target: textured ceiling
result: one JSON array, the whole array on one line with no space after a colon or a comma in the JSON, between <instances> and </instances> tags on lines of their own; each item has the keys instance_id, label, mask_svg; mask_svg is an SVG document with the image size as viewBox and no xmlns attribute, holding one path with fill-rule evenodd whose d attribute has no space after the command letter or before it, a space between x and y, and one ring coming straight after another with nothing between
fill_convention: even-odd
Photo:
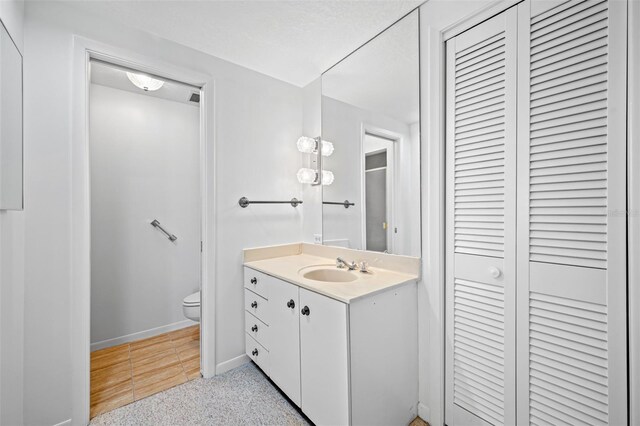
<instances>
[{"instance_id":1,"label":"textured ceiling","mask_svg":"<svg viewBox=\"0 0 640 426\"><path fill-rule=\"evenodd\" d=\"M90 14L113 20L179 43L299 86L304 86L316 78L325 70L421 3L414 0L380 0L376 1L358 0L325 1L309 0L285 1L218 1L169 1L165 0L121 1L82 0L66 2L69 6Z\"/></svg>"}]
</instances>

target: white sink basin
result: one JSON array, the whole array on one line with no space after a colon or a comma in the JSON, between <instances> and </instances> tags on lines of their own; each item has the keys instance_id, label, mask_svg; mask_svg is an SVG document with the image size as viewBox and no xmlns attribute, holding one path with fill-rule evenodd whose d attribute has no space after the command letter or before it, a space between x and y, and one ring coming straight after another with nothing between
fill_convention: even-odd
<instances>
[{"instance_id":1,"label":"white sink basin","mask_svg":"<svg viewBox=\"0 0 640 426\"><path fill-rule=\"evenodd\" d=\"M306 267L299 270L299 274L304 278L316 281L332 283L341 283L356 281L359 277L351 271L335 268L337 267L321 266L313 266L311 267Z\"/></svg>"}]
</instances>

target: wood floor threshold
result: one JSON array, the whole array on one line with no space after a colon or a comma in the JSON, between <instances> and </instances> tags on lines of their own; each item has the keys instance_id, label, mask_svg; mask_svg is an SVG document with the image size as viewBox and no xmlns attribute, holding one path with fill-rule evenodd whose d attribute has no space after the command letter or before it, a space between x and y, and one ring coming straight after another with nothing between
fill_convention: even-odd
<instances>
[{"instance_id":1,"label":"wood floor threshold","mask_svg":"<svg viewBox=\"0 0 640 426\"><path fill-rule=\"evenodd\" d=\"M199 324L182 329L136 341L91 352L90 418L112 410L194 379L200 377L200 331Z\"/></svg>"}]
</instances>

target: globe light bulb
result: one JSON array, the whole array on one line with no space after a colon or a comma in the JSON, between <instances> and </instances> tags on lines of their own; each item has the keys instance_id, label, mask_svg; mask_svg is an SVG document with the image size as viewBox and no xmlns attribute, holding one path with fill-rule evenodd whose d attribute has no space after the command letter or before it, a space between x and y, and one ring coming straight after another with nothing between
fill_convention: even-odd
<instances>
[{"instance_id":1,"label":"globe light bulb","mask_svg":"<svg viewBox=\"0 0 640 426\"><path fill-rule=\"evenodd\" d=\"M308 168L300 168L297 173L297 178L300 183L307 184L311 184L316 182L317 178L317 173L315 170Z\"/></svg>"},{"instance_id":2,"label":"globe light bulb","mask_svg":"<svg viewBox=\"0 0 640 426\"><path fill-rule=\"evenodd\" d=\"M334 146L332 142L322 140L321 154L327 157L331 155L334 151Z\"/></svg>"},{"instance_id":3,"label":"globe light bulb","mask_svg":"<svg viewBox=\"0 0 640 426\"><path fill-rule=\"evenodd\" d=\"M164 81L153 78L143 74L139 74L127 72L127 76L130 81L136 86L145 91L155 91L159 89L164 85Z\"/></svg>"},{"instance_id":4,"label":"globe light bulb","mask_svg":"<svg viewBox=\"0 0 640 426\"><path fill-rule=\"evenodd\" d=\"M312 138L304 136L303 136L298 139L297 143L297 147L300 152L305 153L314 153L316 149L316 144L317 146L316 140Z\"/></svg>"},{"instance_id":5,"label":"globe light bulb","mask_svg":"<svg viewBox=\"0 0 640 426\"><path fill-rule=\"evenodd\" d=\"M335 178L333 172L325 170L323 170L322 173L322 185L326 186L330 185L334 182Z\"/></svg>"}]
</instances>

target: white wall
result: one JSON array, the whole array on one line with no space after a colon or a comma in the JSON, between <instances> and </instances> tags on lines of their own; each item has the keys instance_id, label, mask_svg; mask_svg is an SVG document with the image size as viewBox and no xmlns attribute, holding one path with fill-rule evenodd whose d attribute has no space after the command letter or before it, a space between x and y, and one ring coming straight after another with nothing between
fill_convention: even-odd
<instances>
[{"instance_id":1,"label":"white wall","mask_svg":"<svg viewBox=\"0 0 640 426\"><path fill-rule=\"evenodd\" d=\"M91 349L105 347L142 337L139 333L181 322L189 325L182 312L182 301L184 297L200 289L200 219L201 215L199 161L199 109L197 104L190 105L91 83L90 92L91 249L91 343L102 343ZM167 230L179 237L174 243L149 223L157 218Z\"/></svg>"},{"instance_id":2,"label":"white wall","mask_svg":"<svg viewBox=\"0 0 640 426\"><path fill-rule=\"evenodd\" d=\"M361 141L363 125L372 126L400 135L402 139L397 148L395 186L396 223L399 232L396 236L397 245L393 253L414 256L420 256L420 238L419 227L420 218L419 195L419 146L416 132L412 132L411 126L377 113L361 109L327 97L322 97L322 124L323 138L334 143L335 149L333 155L324 159L324 168L333 172L336 180L330 185L323 187L323 201L343 201L347 199L356 205L347 209L334 205L323 205L323 239L331 245L334 240L349 240L349 248L362 249L362 219L361 192L362 162Z\"/></svg>"},{"instance_id":3,"label":"white wall","mask_svg":"<svg viewBox=\"0 0 640 426\"><path fill-rule=\"evenodd\" d=\"M0 212L0 425L20 425L23 420L23 368L24 314L24 211L1 211ZM22 1L0 1L0 18L23 55L23 27L24 5Z\"/></svg>"},{"instance_id":4,"label":"white wall","mask_svg":"<svg viewBox=\"0 0 640 426\"><path fill-rule=\"evenodd\" d=\"M216 175L208 184L208 199L217 201L215 226L217 230L216 257L206 259L216 284L216 354L218 364L244 355L242 260L242 249L246 247L299 241L301 237L301 211L286 205L253 205L243 210L236 203L241 196L257 199L300 197L300 187L295 176L300 160L295 143L302 130L302 94L299 88L171 42L95 18L78 16L59 2L28 2L26 7L25 58L26 220L25 263L25 423L30 424L56 424L72 416L71 381L72 372L70 342L71 274L71 200L72 82L73 40L75 34L212 76L215 82L215 107L207 118L214 122L217 151L206 158L210 166L216 165Z\"/></svg>"}]
</instances>

